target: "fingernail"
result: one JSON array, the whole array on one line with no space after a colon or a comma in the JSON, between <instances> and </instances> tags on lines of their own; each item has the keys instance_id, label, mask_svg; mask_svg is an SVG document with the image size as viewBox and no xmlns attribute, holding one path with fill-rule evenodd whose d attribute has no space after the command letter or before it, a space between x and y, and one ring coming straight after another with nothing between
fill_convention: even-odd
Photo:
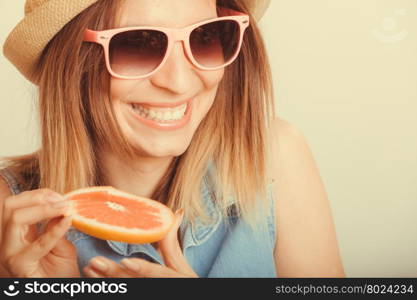
<instances>
[{"instance_id":1,"label":"fingernail","mask_svg":"<svg viewBox=\"0 0 417 300\"><path fill-rule=\"evenodd\" d=\"M175 213L175 214L178 218L180 223L182 222L184 215L184 209L178 209Z\"/></svg>"},{"instance_id":2,"label":"fingernail","mask_svg":"<svg viewBox=\"0 0 417 300\"><path fill-rule=\"evenodd\" d=\"M64 197L59 194L56 194L49 196L47 199L48 202L56 203L57 202L64 201L65 199Z\"/></svg>"},{"instance_id":3,"label":"fingernail","mask_svg":"<svg viewBox=\"0 0 417 300\"><path fill-rule=\"evenodd\" d=\"M136 272L140 270L139 264L136 263L131 261L132 260L126 259L124 259L119 262L128 269L133 270L131 271L136 271Z\"/></svg>"},{"instance_id":4,"label":"fingernail","mask_svg":"<svg viewBox=\"0 0 417 300\"><path fill-rule=\"evenodd\" d=\"M98 273L91 268L87 266L87 267L84 268L84 273L91 275L89 276L97 277L101 277Z\"/></svg>"},{"instance_id":5,"label":"fingernail","mask_svg":"<svg viewBox=\"0 0 417 300\"><path fill-rule=\"evenodd\" d=\"M183 217L184 213L184 209L180 208L182 209L178 209L175 213L178 217L179 216Z\"/></svg>"},{"instance_id":6,"label":"fingernail","mask_svg":"<svg viewBox=\"0 0 417 300\"><path fill-rule=\"evenodd\" d=\"M91 265L96 269L100 271L106 271L108 267L106 263L100 258L94 258L90 261L90 265Z\"/></svg>"},{"instance_id":7,"label":"fingernail","mask_svg":"<svg viewBox=\"0 0 417 300\"><path fill-rule=\"evenodd\" d=\"M66 217L67 217L72 220L72 216L74 215L74 211L75 210L71 209L71 207L66 207L65 209L64 207L63 216Z\"/></svg>"},{"instance_id":8,"label":"fingernail","mask_svg":"<svg viewBox=\"0 0 417 300\"><path fill-rule=\"evenodd\" d=\"M70 201L68 200L64 200L66 201L55 202L53 203L53 207L59 208L64 207L68 207L70 205Z\"/></svg>"},{"instance_id":9,"label":"fingernail","mask_svg":"<svg viewBox=\"0 0 417 300\"><path fill-rule=\"evenodd\" d=\"M64 216L61 221L62 226L64 226L64 227L72 223L72 217L70 216Z\"/></svg>"}]
</instances>

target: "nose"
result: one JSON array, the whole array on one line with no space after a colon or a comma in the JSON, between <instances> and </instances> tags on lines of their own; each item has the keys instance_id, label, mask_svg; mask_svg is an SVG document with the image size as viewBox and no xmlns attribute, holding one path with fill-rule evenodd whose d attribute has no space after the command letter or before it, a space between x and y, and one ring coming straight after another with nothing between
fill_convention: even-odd
<instances>
[{"instance_id":1,"label":"nose","mask_svg":"<svg viewBox=\"0 0 417 300\"><path fill-rule=\"evenodd\" d=\"M188 59L185 53L182 42L178 41L173 45L171 52L168 57L165 63L155 74L151 76L150 80L153 85L170 91L171 93L180 94L189 94L189 92L195 84L196 73L194 67Z\"/></svg>"}]
</instances>

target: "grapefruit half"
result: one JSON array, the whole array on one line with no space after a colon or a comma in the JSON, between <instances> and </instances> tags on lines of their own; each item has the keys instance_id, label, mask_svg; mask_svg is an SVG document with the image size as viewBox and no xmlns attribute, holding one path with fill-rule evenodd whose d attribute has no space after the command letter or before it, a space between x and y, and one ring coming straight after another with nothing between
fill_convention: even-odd
<instances>
[{"instance_id":1,"label":"grapefruit half","mask_svg":"<svg viewBox=\"0 0 417 300\"><path fill-rule=\"evenodd\" d=\"M160 240L167 234L174 222L174 215L171 209L161 203L154 200L134 195L121 191L109 186L99 186L86 188L73 191L65 195L65 198L71 201L72 226L85 233L100 239L139 244L148 243L152 243Z\"/></svg>"}]
</instances>

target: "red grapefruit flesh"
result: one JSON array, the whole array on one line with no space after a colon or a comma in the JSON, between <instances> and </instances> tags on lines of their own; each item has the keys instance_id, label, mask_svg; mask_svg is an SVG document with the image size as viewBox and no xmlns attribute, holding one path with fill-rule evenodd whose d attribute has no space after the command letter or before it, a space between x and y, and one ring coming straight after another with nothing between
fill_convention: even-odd
<instances>
[{"instance_id":1,"label":"red grapefruit flesh","mask_svg":"<svg viewBox=\"0 0 417 300\"><path fill-rule=\"evenodd\" d=\"M87 234L101 239L108 240L131 243L152 243L161 240L168 232L174 221L174 214L169 208L161 203L154 200L130 194L116 189L112 187L92 187L74 191L65 195L65 198L71 200L72 225L79 230Z\"/></svg>"}]
</instances>

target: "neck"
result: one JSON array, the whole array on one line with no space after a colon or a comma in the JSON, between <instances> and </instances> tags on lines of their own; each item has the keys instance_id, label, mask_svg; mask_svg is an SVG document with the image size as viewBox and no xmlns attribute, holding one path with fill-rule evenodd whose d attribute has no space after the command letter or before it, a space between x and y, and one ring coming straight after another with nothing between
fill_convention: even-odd
<instances>
[{"instance_id":1,"label":"neck","mask_svg":"<svg viewBox=\"0 0 417 300\"><path fill-rule=\"evenodd\" d=\"M105 185L109 185L126 192L139 196L151 198L160 181L168 171L169 167L173 160L173 157L165 157L161 158L153 157L138 157L134 162L121 159L113 153L102 151L100 157L100 162L102 165L102 171L105 178Z\"/></svg>"}]
</instances>

